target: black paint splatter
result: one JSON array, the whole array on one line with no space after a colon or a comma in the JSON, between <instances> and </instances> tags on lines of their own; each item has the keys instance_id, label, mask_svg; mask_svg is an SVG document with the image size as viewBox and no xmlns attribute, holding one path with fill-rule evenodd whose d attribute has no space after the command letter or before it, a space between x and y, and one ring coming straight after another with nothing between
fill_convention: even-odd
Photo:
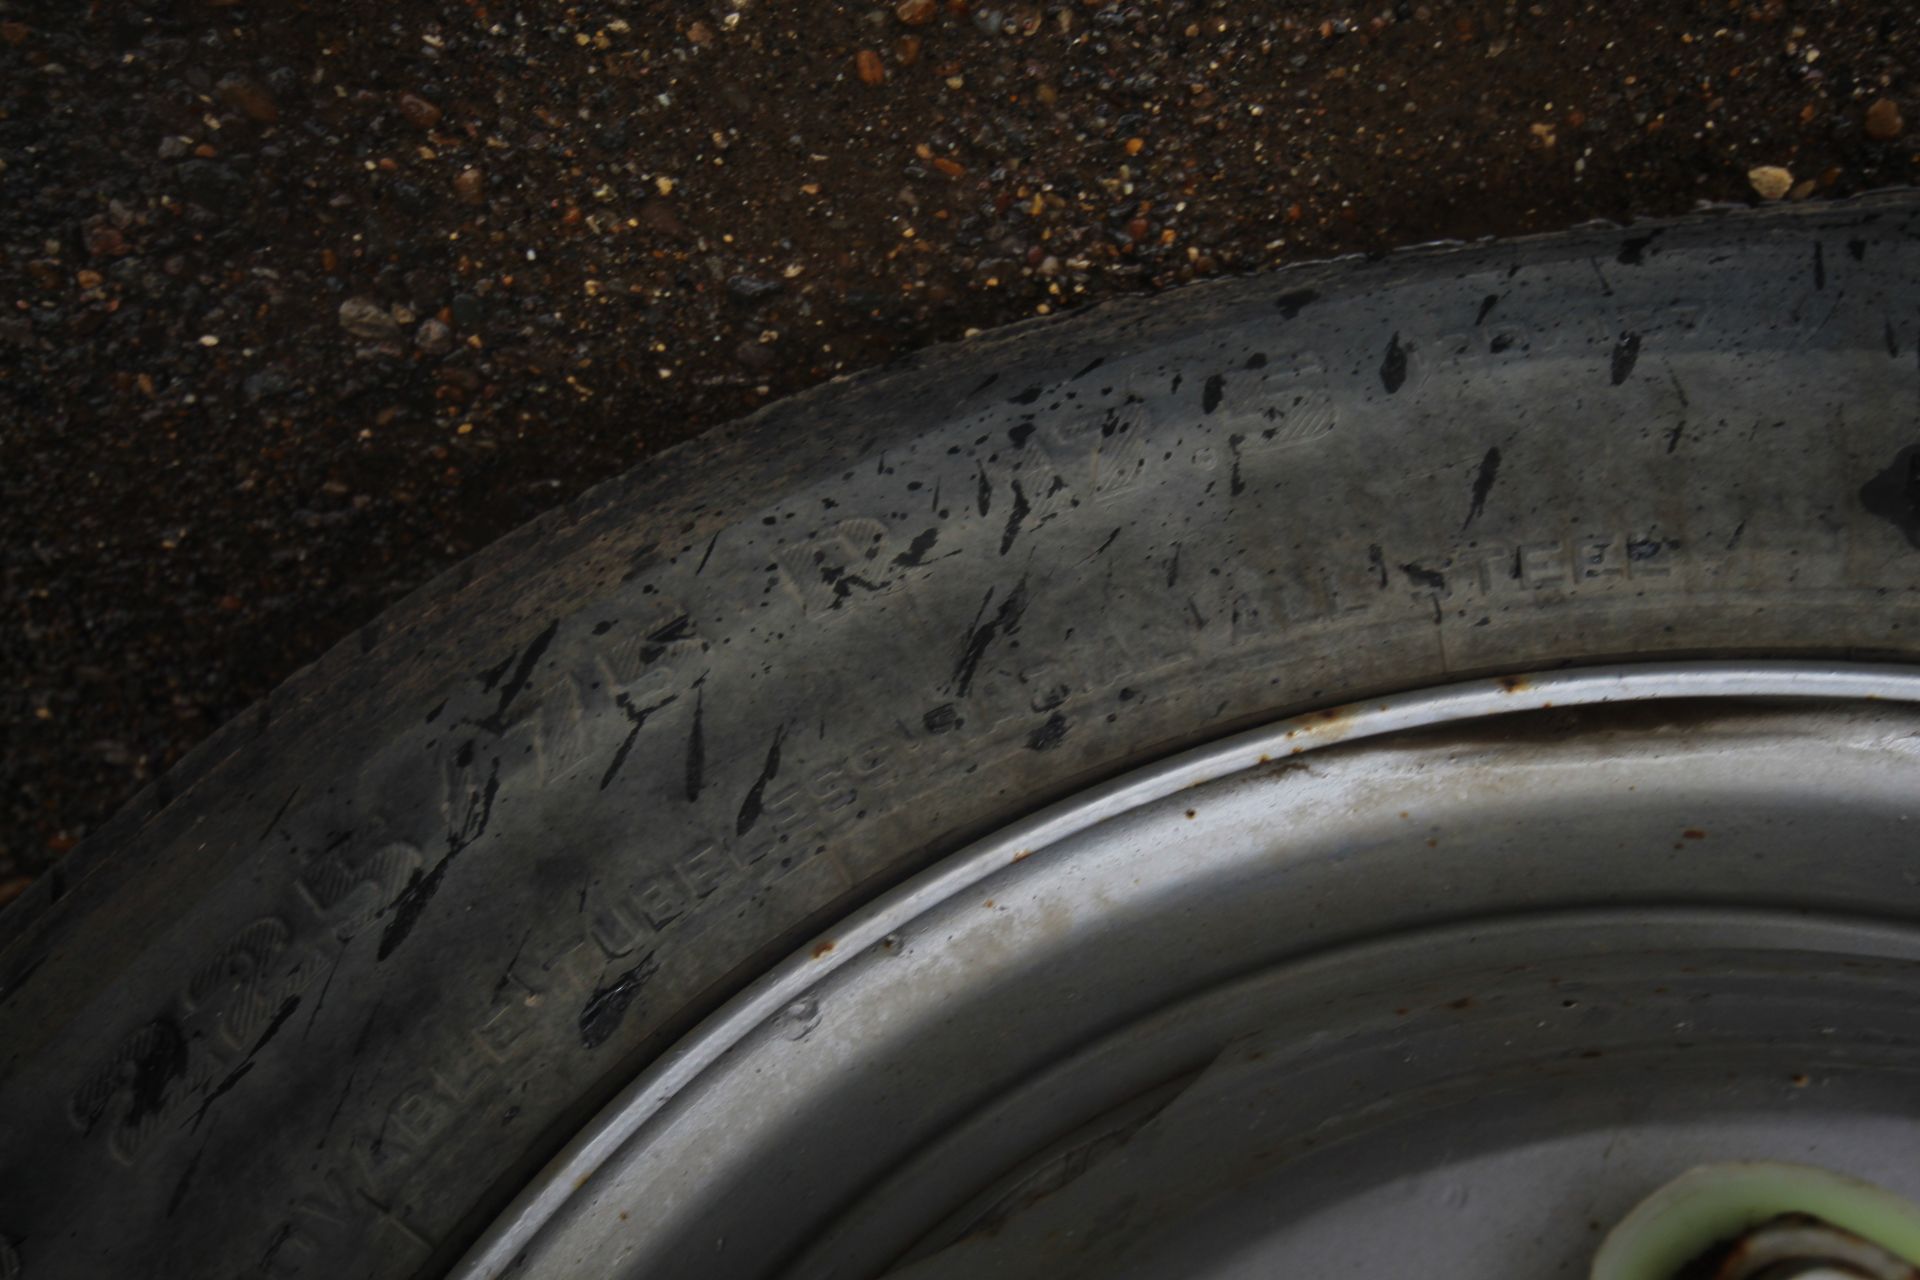
<instances>
[{"instance_id":1,"label":"black paint splatter","mask_svg":"<svg viewBox=\"0 0 1920 1280\"><path fill-rule=\"evenodd\" d=\"M692 719L686 758L684 777L686 797L690 804L696 802L703 787L704 773L704 746L703 727L704 677L695 684L696 704Z\"/></svg>"},{"instance_id":2,"label":"black paint splatter","mask_svg":"<svg viewBox=\"0 0 1920 1280\"><path fill-rule=\"evenodd\" d=\"M298 994L285 997L272 1019L242 1061L204 1099L194 1115L191 1127L197 1129L215 1101L226 1094L250 1072L255 1057L274 1036L292 1015L301 1002Z\"/></svg>"},{"instance_id":3,"label":"black paint splatter","mask_svg":"<svg viewBox=\"0 0 1920 1280\"><path fill-rule=\"evenodd\" d=\"M588 1049L596 1049L612 1037L644 985L659 967L651 952L638 963L595 990L582 1009L578 1025L583 1045Z\"/></svg>"},{"instance_id":4,"label":"black paint splatter","mask_svg":"<svg viewBox=\"0 0 1920 1280\"><path fill-rule=\"evenodd\" d=\"M1410 585L1418 587L1423 587L1439 592L1444 591L1447 585L1445 575L1438 571L1429 569L1417 563L1408 563L1400 566Z\"/></svg>"},{"instance_id":5,"label":"black paint splatter","mask_svg":"<svg viewBox=\"0 0 1920 1280\"><path fill-rule=\"evenodd\" d=\"M599 783L599 789L604 791L611 784L631 750L641 730L652 714L677 699L677 695L671 695L647 707L635 708L627 694L616 695L615 704L630 723L629 732L616 751Z\"/></svg>"},{"instance_id":6,"label":"black paint splatter","mask_svg":"<svg viewBox=\"0 0 1920 1280\"><path fill-rule=\"evenodd\" d=\"M1031 508L1019 480L1011 482L1013 497L1013 505L1008 518L1000 547L1000 555L1006 555L1021 531L1022 524L1031 512Z\"/></svg>"},{"instance_id":7,"label":"black paint splatter","mask_svg":"<svg viewBox=\"0 0 1920 1280\"><path fill-rule=\"evenodd\" d=\"M392 905L393 915L383 933L377 952L377 960L384 960L407 938L428 903L437 891L448 865L448 859L443 858L429 871L413 870L408 882Z\"/></svg>"},{"instance_id":8,"label":"black paint splatter","mask_svg":"<svg viewBox=\"0 0 1920 1280\"><path fill-rule=\"evenodd\" d=\"M1661 233L1657 230L1643 236L1629 238L1622 242L1616 261L1622 265L1642 265L1645 252L1653 243Z\"/></svg>"},{"instance_id":9,"label":"black paint splatter","mask_svg":"<svg viewBox=\"0 0 1920 1280\"><path fill-rule=\"evenodd\" d=\"M749 832L761 816L765 789L776 775L780 767L781 747L786 729L783 724L775 730L761 773L749 789L741 805L736 822L736 834L743 836Z\"/></svg>"},{"instance_id":10,"label":"black paint splatter","mask_svg":"<svg viewBox=\"0 0 1920 1280\"><path fill-rule=\"evenodd\" d=\"M1866 511L1893 524L1913 547L1920 548L1920 445L1910 445L1899 451L1887 468L1868 481L1859 491L1859 498Z\"/></svg>"},{"instance_id":11,"label":"black paint splatter","mask_svg":"<svg viewBox=\"0 0 1920 1280\"><path fill-rule=\"evenodd\" d=\"M286 812L301 789L300 785L296 784L276 811L265 828L260 833L259 840L265 840L272 832Z\"/></svg>"},{"instance_id":12,"label":"black paint splatter","mask_svg":"<svg viewBox=\"0 0 1920 1280\"><path fill-rule=\"evenodd\" d=\"M1216 374L1208 377L1203 386L1203 413L1212 414L1222 401L1224 382L1223 375Z\"/></svg>"},{"instance_id":13,"label":"black paint splatter","mask_svg":"<svg viewBox=\"0 0 1920 1280\"><path fill-rule=\"evenodd\" d=\"M1390 394L1396 393L1404 383L1407 375L1407 354L1396 331L1391 338L1379 371L1380 379L1385 390Z\"/></svg>"},{"instance_id":14,"label":"black paint splatter","mask_svg":"<svg viewBox=\"0 0 1920 1280\"><path fill-rule=\"evenodd\" d=\"M460 853L486 832L499 788L499 760L495 759L486 782L477 796L470 796L468 808L459 829L448 833L448 851L428 873L414 868L407 884L391 906L393 915L383 933L376 952L376 959L383 962L406 940L439 887L449 866Z\"/></svg>"},{"instance_id":15,"label":"black paint splatter","mask_svg":"<svg viewBox=\"0 0 1920 1280\"><path fill-rule=\"evenodd\" d=\"M922 718L923 727L931 734L937 735L954 731L962 727L965 723L953 703L945 703L928 710Z\"/></svg>"},{"instance_id":16,"label":"black paint splatter","mask_svg":"<svg viewBox=\"0 0 1920 1280\"><path fill-rule=\"evenodd\" d=\"M1486 501L1497 477L1501 461L1501 453L1497 447L1490 447L1484 455L1472 485L1471 502L1469 511L1461 526L1463 530L1477 517L1483 513Z\"/></svg>"},{"instance_id":17,"label":"black paint splatter","mask_svg":"<svg viewBox=\"0 0 1920 1280\"><path fill-rule=\"evenodd\" d=\"M177 1211L183 1202L204 1151L204 1145L192 1158L176 1183L169 1197L165 1213L166 1217L171 1218Z\"/></svg>"},{"instance_id":18,"label":"black paint splatter","mask_svg":"<svg viewBox=\"0 0 1920 1280\"><path fill-rule=\"evenodd\" d=\"M1038 752L1043 752L1055 749L1064 741L1069 729L1069 722L1063 713L1055 711L1045 723L1031 732L1026 741L1027 749Z\"/></svg>"},{"instance_id":19,"label":"black paint splatter","mask_svg":"<svg viewBox=\"0 0 1920 1280\"><path fill-rule=\"evenodd\" d=\"M505 729L505 715L512 702L527 685L538 662L557 635L560 620L556 619L535 638L521 655L517 665L501 691L498 706L491 716L480 722L481 726L497 734ZM490 673L487 687L491 688L493 683L507 664L503 663L501 667Z\"/></svg>"},{"instance_id":20,"label":"black paint splatter","mask_svg":"<svg viewBox=\"0 0 1920 1280\"><path fill-rule=\"evenodd\" d=\"M1631 374L1637 361L1641 346L1641 337L1636 333L1627 333L1619 340L1612 352L1610 373L1612 385L1618 386L1624 383Z\"/></svg>"},{"instance_id":21,"label":"black paint splatter","mask_svg":"<svg viewBox=\"0 0 1920 1280\"><path fill-rule=\"evenodd\" d=\"M984 624L980 621L993 597L993 588L989 589L976 616L956 666L950 685L957 696L966 696L987 648L995 639L1016 633L1026 605L1026 581L1024 577L997 609L993 618Z\"/></svg>"},{"instance_id":22,"label":"black paint splatter","mask_svg":"<svg viewBox=\"0 0 1920 1280\"><path fill-rule=\"evenodd\" d=\"M689 639L692 635L692 621L688 614L680 614L646 635L640 653L643 662L652 663L664 654L670 645Z\"/></svg>"},{"instance_id":23,"label":"black paint splatter","mask_svg":"<svg viewBox=\"0 0 1920 1280\"><path fill-rule=\"evenodd\" d=\"M933 543L937 543L941 537L939 530L925 530L892 561L902 568L915 568L927 562L927 553L933 550Z\"/></svg>"},{"instance_id":24,"label":"black paint splatter","mask_svg":"<svg viewBox=\"0 0 1920 1280\"><path fill-rule=\"evenodd\" d=\"M1319 295L1313 289L1301 289L1284 294L1276 299L1276 306L1285 319L1295 318L1304 307L1317 300Z\"/></svg>"}]
</instances>

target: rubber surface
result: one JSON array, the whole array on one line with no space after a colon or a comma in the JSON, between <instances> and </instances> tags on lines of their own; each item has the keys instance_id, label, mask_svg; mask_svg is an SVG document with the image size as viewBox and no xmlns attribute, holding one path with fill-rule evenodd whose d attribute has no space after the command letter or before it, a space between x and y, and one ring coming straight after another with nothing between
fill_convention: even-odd
<instances>
[{"instance_id":1,"label":"rubber surface","mask_svg":"<svg viewBox=\"0 0 1920 1280\"><path fill-rule=\"evenodd\" d=\"M986 829L1127 765L1281 713L1461 676L1634 656L1819 654L1911 660L1919 652L1920 200L1899 196L1300 268L1013 329L802 395L678 451L514 535L418 595L212 740L0 918L0 1224L24 1276L408 1276L442 1269L564 1136L680 1029L841 910Z\"/></svg>"}]
</instances>

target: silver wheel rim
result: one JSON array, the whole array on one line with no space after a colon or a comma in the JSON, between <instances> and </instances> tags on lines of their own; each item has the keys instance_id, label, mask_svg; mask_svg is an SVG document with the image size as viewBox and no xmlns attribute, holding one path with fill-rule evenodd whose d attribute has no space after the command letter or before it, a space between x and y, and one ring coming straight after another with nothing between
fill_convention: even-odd
<instances>
[{"instance_id":1,"label":"silver wheel rim","mask_svg":"<svg viewBox=\"0 0 1920 1280\"><path fill-rule=\"evenodd\" d=\"M1902 667L1705 663L1577 671L1473 682L1321 711L1185 754L1075 797L958 854L819 937L675 1046L576 1138L470 1251L455 1276L944 1276L1401 1274L1579 1275L1603 1231L1641 1196L1693 1163L1758 1157L1821 1164L1919 1195L1920 951L1920 825L1920 675Z\"/></svg>"}]
</instances>

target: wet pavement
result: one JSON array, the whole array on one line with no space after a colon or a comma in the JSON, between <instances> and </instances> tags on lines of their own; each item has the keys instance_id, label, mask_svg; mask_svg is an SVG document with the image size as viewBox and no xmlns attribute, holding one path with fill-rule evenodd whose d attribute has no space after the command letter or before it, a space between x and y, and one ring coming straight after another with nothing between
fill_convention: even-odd
<instances>
[{"instance_id":1,"label":"wet pavement","mask_svg":"<svg viewBox=\"0 0 1920 1280\"><path fill-rule=\"evenodd\" d=\"M815 382L978 329L1206 277L1358 251L1686 212L1700 203L1825 198L1914 181L1920 14L1906 3L1302 4L749 1L521 5L403 0L97 0L92 4L0 2L0 606L0 901L199 740L392 601L501 533L677 440Z\"/></svg>"}]
</instances>

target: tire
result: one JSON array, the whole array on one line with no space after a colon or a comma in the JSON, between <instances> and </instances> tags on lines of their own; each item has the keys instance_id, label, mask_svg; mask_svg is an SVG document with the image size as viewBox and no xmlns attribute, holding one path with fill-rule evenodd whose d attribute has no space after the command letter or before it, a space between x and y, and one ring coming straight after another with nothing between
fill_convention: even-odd
<instances>
[{"instance_id":1,"label":"tire","mask_svg":"<svg viewBox=\"0 0 1920 1280\"><path fill-rule=\"evenodd\" d=\"M818 388L662 456L507 538L413 596L216 735L0 916L0 1227L26 1277L427 1276L443 1271L576 1126L694 1021L855 903L1039 804L1154 757L1288 712L1480 674L1639 658L1814 655L1911 661L1920 654L1919 199L1893 196L1302 267L1017 327Z\"/></svg>"}]
</instances>

